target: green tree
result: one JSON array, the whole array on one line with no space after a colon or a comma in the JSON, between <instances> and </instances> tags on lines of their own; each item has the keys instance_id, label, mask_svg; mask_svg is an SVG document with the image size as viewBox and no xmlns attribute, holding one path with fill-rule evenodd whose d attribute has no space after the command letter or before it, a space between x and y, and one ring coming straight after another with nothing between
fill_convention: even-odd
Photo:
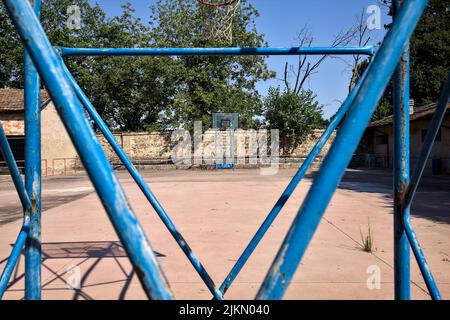
<instances>
[{"instance_id":1,"label":"green tree","mask_svg":"<svg viewBox=\"0 0 450 320\"><path fill-rule=\"evenodd\" d=\"M322 127L323 123L322 115L323 113L323 106L316 101L316 95L310 90L304 90L298 93L288 90L283 91L279 88L270 87L264 102L264 115L269 129L278 129L280 133L280 141L283 154L289 154L294 150L313 129Z\"/></svg>"},{"instance_id":2,"label":"green tree","mask_svg":"<svg viewBox=\"0 0 450 320\"><path fill-rule=\"evenodd\" d=\"M73 57L65 59L69 69L87 93L100 114L113 129L133 131L184 127L190 129L194 120L203 120L205 127L211 127L211 112L239 112L242 127L254 127L258 125L257 116L262 114L262 101L255 87L257 82L273 75L267 68L264 57L161 57L157 58L103 57ZM124 4L122 14L117 17L109 18L98 5L91 5L90 0L44 0L42 4L42 24L53 45L72 47L179 47L230 46L253 47L266 45L262 34L257 32L254 19L259 14L249 3L242 1L233 23L233 44L212 40L204 40L203 19L211 8L200 6L196 0L158 0L151 8L151 22L149 27L136 18L130 3ZM0 37L0 44L3 48L0 54L0 87L23 87L23 47L7 16L4 6L0 3ZM67 8L71 5L78 5L81 9L81 29L69 29L66 25L68 19Z\"/></svg>"},{"instance_id":3,"label":"green tree","mask_svg":"<svg viewBox=\"0 0 450 320\"><path fill-rule=\"evenodd\" d=\"M411 97L420 105L436 102L439 96L440 91L450 69L450 0L431 0L415 31L411 40Z\"/></svg>"},{"instance_id":4,"label":"green tree","mask_svg":"<svg viewBox=\"0 0 450 320\"><path fill-rule=\"evenodd\" d=\"M52 44L56 46L76 46L81 47L101 45L101 40L107 33L107 19L105 14L98 5L91 6L88 0L42 0L41 22ZM0 52L0 87L4 87L23 88L23 47L18 35L9 18L5 7L1 1L0 3L0 45L2 49ZM81 11L82 17L80 29L68 29L66 25L68 19L67 8L71 5L78 5ZM80 59L73 59L69 67L82 66L85 62Z\"/></svg>"},{"instance_id":5,"label":"green tree","mask_svg":"<svg viewBox=\"0 0 450 320\"><path fill-rule=\"evenodd\" d=\"M264 57L252 56L205 57L193 56L172 59L172 63L166 65L166 69L175 76L176 90L173 101L165 111L162 118L166 126L174 128L183 127L187 129L192 129L194 121L201 120L205 128L211 127L212 112L239 112L241 127L256 127L259 123L255 117L262 114L262 102L255 86L258 81L267 79L273 75L267 68ZM242 1L233 20L233 39L231 44L218 40L209 40L204 37L204 14L212 14L210 7L200 6L196 0L159 0L151 7L152 13L151 20L153 24L152 35L155 47L221 47L225 46L242 47L257 47L266 45L263 36L256 30L255 19L258 15L256 9L246 1Z\"/></svg>"},{"instance_id":6,"label":"green tree","mask_svg":"<svg viewBox=\"0 0 450 320\"><path fill-rule=\"evenodd\" d=\"M172 83L168 84L164 64L165 58L151 59L147 58L107 57L73 57L65 59L69 69L87 93L97 110L106 122L114 129L134 131L146 129L160 128L159 114L173 95ZM135 17L133 8L128 2L122 6L122 13L119 17L108 18L103 10L97 5L91 5L89 0L43 0L42 5L41 22L52 44L56 46L79 47L145 47L150 45L151 41L148 27ZM4 6L0 2L0 44L2 48L0 55L0 87L8 87L23 88L23 46L8 17ZM67 8L71 5L76 5L80 7L81 13L81 25L79 29L68 29L67 24L68 19Z\"/></svg>"},{"instance_id":7,"label":"green tree","mask_svg":"<svg viewBox=\"0 0 450 320\"><path fill-rule=\"evenodd\" d=\"M446 78L450 65L450 0L431 0L420 21L410 41L410 62L411 66L410 75L410 95L417 105L423 105L434 102L438 99L442 85ZM392 99L392 82L390 82L384 93L382 98L371 120L376 121L393 114ZM382 2L390 8L389 13L392 17L392 0L382 0ZM367 61L362 61L358 67L363 71L367 66ZM390 23L385 28L390 29Z\"/></svg>"}]
</instances>

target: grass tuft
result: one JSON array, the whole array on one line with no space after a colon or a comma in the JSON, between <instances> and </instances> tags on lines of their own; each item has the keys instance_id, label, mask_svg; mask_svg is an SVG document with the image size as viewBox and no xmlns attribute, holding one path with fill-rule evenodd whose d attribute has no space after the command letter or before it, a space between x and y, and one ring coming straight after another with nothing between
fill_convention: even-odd
<instances>
[{"instance_id":1,"label":"grass tuft","mask_svg":"<svg viewBox=\"0 0 450 320\"><path fill-rule=\"evenodd\" d=\"M360 229L361 238L362 242L362 247L363 251L368 252L370 253L374 251L374 241L373 234L370 223L370 218L368 221L368 231L367 235L363 235L361 228Z\"/></svg>"}]
</instances>

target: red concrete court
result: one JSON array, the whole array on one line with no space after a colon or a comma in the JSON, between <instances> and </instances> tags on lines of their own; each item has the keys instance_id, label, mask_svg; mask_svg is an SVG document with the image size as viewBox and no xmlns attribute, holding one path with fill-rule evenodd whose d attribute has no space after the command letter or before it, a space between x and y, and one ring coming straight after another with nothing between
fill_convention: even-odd
<instances>
[{"instance_id":1,"label":"red concrete court","mask_svg":"<svg viewBox=\"0 0 450 320\"><path fill-rule=\"evenodd\" d=\"M390 193L391 179L387 171L348 171L332 201L286 295L285 299L393 299L393 271L392 214ZM45 178L43 184L43 299L141 299L145 296L116 235L87 177L76 176ZM295 170L280 170L276 176L260 176L258 170L214 171L148 171L143 173L151 187L216 283L220 284L293 175ZM412 220L444 299L450 299L450 177L442 176L425 179L419 190L412 214ZM203 283L131 178L124 172L118 172L134 209L145 229L170 283L176 299L210 299L210 294ZM226 295L230 299L253 299L294 216L311 183L310 177L304 180ZM11 182L3 178L0 182L0 260L2 269L20 227L20 206ZM12 284L5 295L5 299L22 299L24 295L24 260L23 255L13 277ZM426 288L414 261L412 261L412 296L416 299L429 299ZM376 251L371 254L361 250L360 227L365 233L369 218L373 232ZM377 265L381 272L381 289L367 289L367 267ZM78 265L81 279L81 290L73 290L67 286L78 275L67 272Z\"/></svg>"}]
</instances>

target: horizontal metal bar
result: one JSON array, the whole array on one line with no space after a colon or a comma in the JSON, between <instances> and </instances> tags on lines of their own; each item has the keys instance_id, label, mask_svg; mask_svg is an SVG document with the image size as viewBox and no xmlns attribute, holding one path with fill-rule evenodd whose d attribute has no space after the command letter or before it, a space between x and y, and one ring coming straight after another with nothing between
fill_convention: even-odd
<instances>
[{"instance_id":1,"label":"horizontal metal bar","mask_svg":"<svg viewBox=\"0 0 450 320\"><path fill-rule=\"evenodd\" d=\"M30 229L30 223L31 225L30 219L28 215L25 215L24 223L15 242L5 267L1 275L0 280L0 300L2 299L5 292L15 267L20 256L26 240L28 236Z\"/></svg>"},{"instance_id":2,"label":"horizontal metal bar","mask_svg":"<svg viewBox=\"0 0 450 320\"><path fill-rule=\"evenodd\" d=\"M67 76L70 80L77 95L92 119L96 124L112 148L124 165L132 177L143 193L165 225L177 243L185 254L208 288L215 298L219 300L223 299L220 291L216 288L214 283L204 267L192 251L188 244L179 231L151 190L116 140L106 124L97 112L95 108L92 104L89 99L78 84L68 69L65 66L65 69Z\"/></svg>"},{"instance_id":3,"label":"horizontal metal bar","mask_svg":"<svg viewBox=\"0 0 450 320\"><path fill-rule=\"evenodd\" d=\"M15 159L7 138L5 132L1 123L0 124L0 150L2 153L9 170L15 187L18 193L24 211L27 211L31 209L32 205L31 201L26 191L25 186L23 181Z\"/></svg>"},{"instance_id":4,"label":"horizontal metal bar","mask_svg":"<svg viewBox=\"0 0 450 320\"><path fill-rule=\"evenodd\" d=\"M377 46L366 46L364 47L316 47L262 48L80 48L56 47L62 57L73 56L223 56L246 55L260 55L264 56L279 55L353 55L358 54L371 56L375 53Z\"/></svg>"},{"instance_id":5,"label":"horizontal metal bar","mask_svg":"<svg viewBox=\"0 0 450 320\"><path fill-rule=\"evenodd\" d=\"M31 57L54 103L58 113L71 139L106 211L128 255L148 297L154 299L171 299L172 295L164 274L160 269L153 249L129 204L122 187L110 165L94 132L84 114L83 109L60 62L60 58L54 50L33 10L27 0L3 0L14 23L24 45Z\"/></svg>"},{"instance_id":6,"label":"horizontal metal bar","mask_svg":"<svg viewBox=\"0 0 450 320\"><path fill-rule=\"evenodd\" d=\"M258 299L281 299L286 291L332 197L351 159L352 155L358 144L383 93L418 22L428 2L427 0L406 0L387 34L370 67L368 73L361 86L360 90L339 130L337 135L313 183L286 236L256 297Z\"/></svg>"},{"instance_id":7,"label":"horizontal metal bar","mask_svg":"<svg viewBox=\"0 0 450 320\"><path fill-rule=\"evenodd\" d=\"M362 82L366 77L368 68L367 68L361 77L358 82L337 112L332 118L330 123L316 143L309 154L287 186L274 206L235 264L225 280L219 288L221 292L225 293L229 288L234 280L242 269L252 253L253 253L257 246L292 194L304 176L314 160L321 151L329 139L331 135L345 116L348 111L351 104L354 100L361 86Z\"/></svg>"},{"instance_id":8,"label":"horizontal metal bar","mask_svg":"<svg viewBox=\"0 0 450 320\"><path fill-rule=\"evenodd\" d=\"M433 145L439 129L445 116L450 98L450 73L449 73L440 96L436 109L427 132L419 158L413 172L410 184L408 186L405 197L405 208L409 209L410 208L417 189L433 147ZM407 236L415 257L432 299L436 300L440 300L441 296L438 288L416 235L413 228L409 215L403 216L403 222Z\"/></svg>"}]
</instances>

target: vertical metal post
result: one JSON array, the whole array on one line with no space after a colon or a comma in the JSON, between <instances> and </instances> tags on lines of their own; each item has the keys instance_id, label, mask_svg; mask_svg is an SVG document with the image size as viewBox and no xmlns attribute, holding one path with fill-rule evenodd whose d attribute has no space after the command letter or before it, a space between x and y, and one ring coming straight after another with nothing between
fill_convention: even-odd
<instances>
[{"instance_id":1,"label":"vertical metal post","mask_svg":"<svg viewBox=\"0 0 450 320\"><path fill-rule=\"evenodd\" d=\"M407 48L403 53L394 75L393 80L393 99L394 121L394 212L394 271L395 299L400 300L410 300L410 249L409 244L403 223L403 217L409 217L409 207L404 207L406 191L409 183L410 160L409 107L409 49ZM403 0L393 0L393 15L395 20Z\"/></svg>"},{"instance_id":2,"label":"vertical metal post","mask_svg":"<svg viewBox=\"0 0 450 320\"><path fill-rule=\"evenodd\" d=\"M24 96L25 110L24 114L25 120L25 187L32 204L31 209L24 215L29 215L31 224L29 233L26 241L25 260L25 299L30 300L41 300L41 145L40 114L41 105L40 88L40 81L39 76L27 51L25 49L24 58ZM37 16L39 16L40 11L40 0L29 0Z\"/></svg>"}]
</instances>

